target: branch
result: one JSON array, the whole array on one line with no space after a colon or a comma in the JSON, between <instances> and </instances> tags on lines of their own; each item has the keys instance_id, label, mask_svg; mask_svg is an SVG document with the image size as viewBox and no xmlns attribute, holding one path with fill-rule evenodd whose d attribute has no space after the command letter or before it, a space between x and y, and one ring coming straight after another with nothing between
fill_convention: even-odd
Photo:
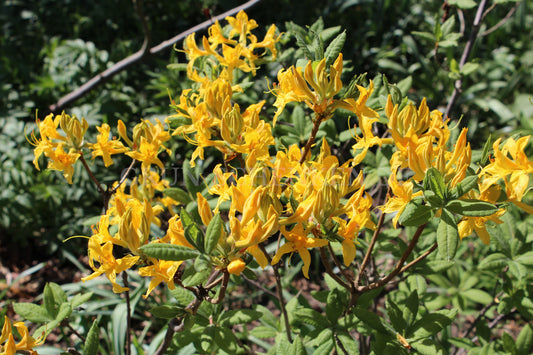
<instances>
[{"instance_id":1,"label":"branch","mask_svg":"<svg viewBox=\"0 0 533 355\"><path fill-rule=\"evenodd\" d=\"M262 0L251 0L222 14L205 21L149 49L144 47L144 43L140 50L133 54L123 59L104 71L98 74L94 77L75 90L59 99L55 104L48 107L51 112L56 112L80 98L84 96L90 91L111 79L112 77L140 61L146 57L156 54L170 47L187 36L193 33L204 29L213 24L214 22L235 14L242 10L248 9ZM145 33L145 41L146 39L146 31Z\"/></svg>"},{"instance_id":2,"label":"branch","mask_svg":"<svg viewBox=\"0 0 533 355\"><path fill-rule=\"evenodd\" d=\"M395 268L390 274L383 278L369 285L365 286L361 286L357 287L357 292L360 294L380 287L386 284L401 272L403 268L403 265L412 252L418 241L423 231L427 225L427 223L418 227L412 239L404 253L401 258L398 262Z\"/></svg>"},{"instance_id":3,"label":"branch","mask_svg":"<svg viewBox=\"0 0 533 355\"><path fill-rule=\"evenodd\" d=\"M283 316L288 340L292 343L292 339L288 315L285 305L283 294L283 288L281 282L281 277L278 270L280 264L278 262L276 265L272 265L275 276L276 285L277 291L277 297L280 303L280 306ZM272 260L270 256L266 250L263 244L259 244L259 247L264 254L267 259L269 264L271 264Z\"/></svg>"},{"instance_id":4,"label":"branch","mask_svg":"<svg viewBox=\"0 0 533 355\"><path fill-rule=\"evenodd\" d=\"M377 225L366 253L354 282L354 286L357 287L359 286L362 276L367 265L370 260L371 255L379 234L384 222L385 214L382 210L382 212Z\"/></svg>"},{"instance_id":5,"label":"branch","mask_svg":"<svg viewBox=\"0 0 533 355\"><path fill-rule=\"evenodd\" d=\"M506 16L495 25L489 29L481 33L480 36L481 37L485 36L493 32L503 25L508 22L521 3L522 2L517 2L506 15Z\"/></svg>"},{"instance_id":6,"label":"branch","mask_svg":"<svg viewBox=\"0 0 533 355\"><path fill-rule=\"evenodd\" d=\"M469 38L465 46L459 65L460 70L464 65L466 63L478 34L482 19L483 12L487 2L487 0L481 0L481 1L477 10ZM449 100L445 111L444 118L448 118L459 95L461 91L463 77L455 81L454 88L452 95Z\"/></svg>"}]
</instances>

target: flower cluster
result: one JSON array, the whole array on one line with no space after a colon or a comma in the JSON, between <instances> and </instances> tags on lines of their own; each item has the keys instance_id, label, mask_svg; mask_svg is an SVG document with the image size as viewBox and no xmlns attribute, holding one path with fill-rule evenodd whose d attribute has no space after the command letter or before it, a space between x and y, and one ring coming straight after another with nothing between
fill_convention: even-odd
<instances>
[{"instance_id":1,"label":"flower cluster","mask_svg":"<svg viewBox=\"0 0 533 355\"><path fill-rule=\"evenodd\" d=\"M533 209L521 201L527 190L533 165L524 152L529 137L493 142L494 157L475 172L466 128L453 140L448 120L438 111L429 109L424 99L418 107L411 103L395 104L389 95L381 120L378 110L368 104L375 87L371 80L367 86L356 85L358 95L340 95L348 89L342 83L343 55L337 52L330 66L325 59L308 62L304 68L292 66L278 71L277 80L271 91L275 96L272 119L265 116L267 101L239 103L237 94L246 90L241 80L245 72L255 76L260 63L275 59L280 36L272 25L261 42L252 32L258 25L241 11L235 18L228 16L226 28L216 22L198 46L194 33L185 40L185 52L189 59L187 74L194 84L171 103L176 112L163 122L143 120L129 133L121 120L116 128L121 140L112 137L107 123L99 127L95 143L84 142L87 122L67 115L49 116L38 124L41 140L32 135L35 146L35 166L43 153L49 159L48 168L63 171L68 182L72 183L73 165L88 149L94 158L101 157L106 168L113 163L112 156L121 153L142 164L141 175L128 183L121 180L113 185L108 207L90 236L88 245L89 263L94 272L86 280L105 274L117 293L129 289L117 282L117 274L136 266L141 276L151 278L145 298L162 282L172 288L181 281L177 271L185 260L201 255L216 269L226 274L240 275L253 258L261 268L277 264L288 254L298 253L303 262L302 273L308 278L311 261L309 249L320 248L322 257L328 252L335 259L335 246L341 251L344 267L350 267L356 258L357 239L364 230L379 232L383 221L376 223L375 211L391 214L393 227L410 221L401 218L406 210L428 211L427 218L417 225L425 225L431 218L458 214L461 218L451 220L462 239L474 232L488 244L487 221L501 223L500 217L505 211L500 203L510 201L531 214ZM165 168L159 154L169 150L164 144L179 136L195 147L189 165L205 158L206 151L219 151L223 156L223 163L215 166L205 188L194 196L188 191L180 202L163 193L170 187L153 168ZM277 147L272 131L289 103L305 103L314 129L305 146ZM357 118L351 157L342 161L332 151L326 139L315 141L320 124L333 116L339 109ZM374 200L366 185L361 163L370 150L389 145L394 151L390 160L389 192L385 199ZM265 243L278 241L273 255L266 252ZM153 228L165 225L159 238L154 237ZM175 207L181 203L188 206L176 214ZM479 209L475 213L468 210L468 206ZM183 200L196 200L192 205Z\"/></svg>"},{"instance_id":2,"label":"flower cluster","mask_svg":"<svg viewBox=\"0 0 533 355\"><path fill-rule=\"evenodd\" d=\"M36 339L29 335L29 331L23 322L16 322L12 323L6 315L4 318L4 323L0 337L0 355L15 355L19 351L25 351L31 355L35 355L38 353L32 349L44 343L44 337L42 336ZM21 338L18 344L16 341L12 331L12 327L15 327Z\"/></svg>"}]
</instances>

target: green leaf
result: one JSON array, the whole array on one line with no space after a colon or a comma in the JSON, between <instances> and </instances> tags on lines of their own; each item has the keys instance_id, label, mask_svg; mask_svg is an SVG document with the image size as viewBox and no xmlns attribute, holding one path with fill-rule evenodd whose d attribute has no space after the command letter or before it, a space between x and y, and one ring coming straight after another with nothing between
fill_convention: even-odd
<instances>
[{"instance_id":1,"label":"green leaf","mask_svg":"<svg viewBox=\"0 0 533 355\"><path fill-rule=\"evenodd\" d=\"M441 218L438 225L437 232L437 239L439 255L448 261L450 261L456 254L459 242L459 235L456 222L452 214L447 209L443 209L441 214Z\"/></svg>"},{"instance_id":2,"label":"green leaf","mask_svg":"<svg viewBox=\"0 0 533 355\"><path fill-rule=\"evenodd\" d=\"M464 76L467 76L471 74L476 71L479 67L479 64L475 63L467 63L460 69L460 73Z\"/></svg>"},{"instance_id":3,"label":"green leaf","mask_svg":"<svg viewBox=\"0 0 533 355\"><path fill-rule=\"evenodd\" d=\"M482 259L479 264L479 268L486 269L484 268L491 269L498 269L502 268L506 266L509 260L506 255L505 255L501 253L495 253L489 255L485 258Z\"/></svg>"},{"instance_id":4,"label":"green leaf","mask_svg":"<svg viewBox=\"0 0 533 355\"><path fill-rule=\"evenodd\" d=\"M93 293L94 292L86 292L88 293L80 294L76 294L70 301L72 308L75 308L85 303L92 297Z\"/></svg>"},{"instance_id":5,"label":"green leaf","mask_svg":"<svg viewBox=\"0 0 533 355\"><path fill-rule=\"evenodd\" d=\"M468 176L464 178L461 182L459 182L456 186L451 192L452 198L457 199L461 197L473 189L478 186L478 176L476 175L471 175L473 176Z\"/></svg>"},{"instance_id":6,"label":"green leaf","mask_svg":"<svg viewBox=\"0 0 533 355\"><path fill-rule=\"evenodd\" d=\"M148 255L147 256L162 260L181 261L191 259L196 257L200 255L199 251L183 246L169 244L157 243L153 243L142 246L141 249L144 254Z\"/></svg>"},{"instance_id":7,"label":"green leaf","mask_svg":"<svg viewBox=\"0 0 533 355\"><path fill-rule=\"evenodd\" d=\"M428 169L424 178L424 185L423 183L425 189L429 189L434 192L436 196L437 196L442 200L444 200L446 196L446 188L442 174L436 168L432 167L433 168Z\"/></svg>"},{"instance_id":8,"label":"green leaf","mask_svg":"<svg viewBox=\"0 0 533 355\"><path fill-rule=\"evenodd\" d=\"M193 293L190 291L181 287L177 287L172 290L170 290L171 295L175 298L179 305L186 306L189 304L193 301L195 297Z\"/></svg>"},{"instance_id":9,"label":"green leaf","mask_svg":"<svg viewBox=\"0 0 533 355\"><path fill-rule=\"evenodd\" d=\"M442 207L443 203L443 200L434 193L433 191L429 190L425 190L423 193L425 199L428 201L432 208L438 208Z\"/></svg>"},{"instance_id":10,"label":"green leaf","mask_svg":"<svg viewBox=\"0 0 533 355\"><path fill-rule=\"evenodd\" d=\"M462 9L469 9L474 7L477 5L475 1L473 0L450 0L448 1L449 5L456 6Z\"/></svg>"},{"instance_id":11,"label":"green leaf","mask_svg":"<svg viewBox=\"0 0 533 355\"><path fill-rule=\"evenodd\" d=\"M358 343L349 333L345 332L339 332L337 335L337 339L340 341L343 346L344 350L349 354L351 355L355 355L359 354L359 347ZM343 350L339 349L338 349L337 353L340 354L344 354Z\"/></svg>"},{"instance_id":12,"label":"green leaf","mask_svg":"<svg viewBox=\"0 0 533 355\"><path fill-rule=\"evenodd\" d=\"M403 317L403 313L400 309L396 303L394 303L391 297L387 297L386 304L386 308L387 314L390 320L392 325L396 331L400 332L405 329L407 325Z\"/></svg>"},{"instance_id":13,"label":"green leaf","mask_svg":"<svg viewBox=\"0 0 533 355\"><path fill-rule=\"evenodd\" d=\"M327 299L326 308L326 316L330 323L335 324L344 312L346 304L346 299L339 289L334 289L329 292Z\"/></svg>"},{"instance_id":14,"label":"green leaf","mask_svg":"<svg viewBox=\"0 0 533 355\"><path fill-rule=\"evenodd\" d=\"M416 199L411 201L407 204L399 218L398 222L405 226L419 226L424 224L428 222L432 217L432 210L431 206L426 205L422 205L420 199Z\"/></svg>"},{"instance_id":15,"label":"green leaf","mask_svg":"<svg viewBox=\"0 0 533 355\"><path fill-rule=\"evenodd\" d=\"M346 31L343 31L343 32L336 36L336 37L328 46L325 51L324 57L326 58L326 67L334 63L338 56L341 52L346 39Z\"/></svg>"},{"instance_id":16,"label":"green leaf","mask_svg":"<svg viewBox=\"0 0 533 355\"><path fill-rule=\"evenodd\" d=\"M53 320L55 318L57 314L56 303L54 297L54 295L49 283L48 282L45 286L43 294L43 305L50 316Z\"/></svg>"},{"instance_id":17,"label":"green leaf","mask_svg":"<svg viewBox=\"0 0 533 355\"><path fill-rule=\"evenodd\" d=\"M294 340L292 344L292 348L290 354L301 355L307 355L307 353L304 345L300 336L298 335L297 335Z\"/></svg>"},{"instance_id":18,"label":"green leaf","mask_svg":"<svg viewBox=\"0 0 533 355\"><path fill-rule=\"evenodd\" d=\"M295 310L293 318L299 321L313 326L319 328L328 328L330 325L327 318L323 315L315 310L310 308L300 308Z\"/></svg>"},{"instance_id":19,"label":"green leaf","mask_svg":"<svg viewBox=\"0 0 533 355\"><path fill-rule=\"evenodd\" d=\"M414 290L405 301L405 306L402 310L402 316L405 321L407 327L411 326L412 324L416 319L417 313L418 315L419 301L418 294L417 290Z\"/></svg>"},{"instance_id":20,"label":"green leaf","mask_svg":"<svg viewBox=\"0 0 533 355\"><path fill-rule=\"evenodd\" d=\"M302 50L305 56L308 60L313 60L314 58L313 54L312 54L307 45L303 37L298 33L294 33L298 47Z\"/></svg>"},{"instance_id":21,"label":"green leaf","mask_svg":"<svg viewBox=\"0 0 533 355\"><path fill-rule=\"evenodd\" d=\"M254 336L260 339L274 338L278 333L277 329L273 328L269 326L257 326L250 331L250 335Z\"/></svg>"},{"instance_id":22,"label":"green leaf","mask_svg":"<svg viewBox=\"0 0 533 355\"><path fill-rule=\"evenodd\" d=\"M531 324L526 324L520 332L517 338L516 343L516 349L518 355L524 355L529 354L533 346L533 328Z\"/></svg>"},{"instance_id":23,"label":"green leaf","mask_svg":"<svg viewBox=\"0 0 533 355\"><path fill-rule=\"evenodd\" d=\"M99 343L99 334L98 319L96 319L93 323L88 333L84 344L83 353L86 355L96 355L98 351Z\"/></svg>"},{"instance_id":24,"label":"green leaf","mask_svg":"<svg viewBox=\"0 0 533 355\"><path fill-rule=\"evenodd\" d=\"M493 214L498 211L498 207L491 203L485 201L474 199L467 200L454 200L450 201L445 205L446 209L454 213L466 216L473 217L480 217L489 216Z\"/></svg>"},{"instance_id":25,"label":"green leaf","mask_svg":"<svg viewBox=\"0 0 533 355\"><path fill-rule=\"evenodd\" d=\"M429 32L412 31L411 34L427 40L434 43L435 42L437 42L437 39L433 33Z\"/></svg>"},{"instance_id":26,"label":"green leaf","mask_svg":"<svg viewBox=\"0 0 533 355\"><path fill-rule=\"evenodd\" d=\"M482 304L488 304L492 302L493 301L493 297L485 291L477 289L468 289L470 290L463 291L462 290L461 295L469 299L474 302Z\"/></svg>"},{"instance_id":27,"label":"green leaf","mask_svg":"<svg viewBox=\"0 0 533 355\"><path fill-rule=\"evenodd\" d=\"M451 310L443 310L437 311L433 313L427 314L417 321L411 328L413 333L413 337L420 338L426 338L433 335L437 333L447 326L452 323L455 318L457 314L456 308Z\"/></svg>"},{"instance_id":28,"label":"green leaf","mask_svg":"<svg viewBox=\"0 0 533 355\"><path fill-rule=\"evenodd\" d=\"M230 354L234 354L237 353L237 348L238 340L233 332L230 328L222 327L216 327L214 339L215 342L221 349Z\"/></svg>"},{"instance_id":29,"label":"green leaf","mask_svg":"<svg viewBox=\"0 0 533 355\"><path fill-rule=\"evenodd\" d=\"M492 138L490 134L489 136L483 147L482 153L480 161L481 166L485 166L489 159L489 156L490 150L492 146Z\"/></svg>"},{"instance_id":30,"label":"green leaf","mask_svg":"<svg viewBox=\"0 0 533 355\"><path fill-rule=\"evenodd\" d=\"M149 312L153 314L156 318L171 319L180 316L182 316L186 314L186 312L182 307L169 305L159 305L161 306L156 306L150 309Z\"/></svg>"},{"instance_id":31,"label":"green leaf","mask_svg":"<svg viewBox=\"0 0 533 355\"><path fill-rule=\"evenodd\" d=\"M205 251L208 255L212 252L218 243L222 235L224 223L219 213L217 213L212 219L209 224L206 231L205 242Z\"/></svg>"},{"instance_id":32,"label":"green leaf","mask_svg":"<svg viewBox=\"0 0 533 355\"><path fill-rule=\"evenodd\" d=\"M31 303L14 303L13 306L15 313L28 320L34 323L41 323L49 321L54 319L46 310L45 308Z\"/></svg>"},{"instance_id":33,"label":"green leaf","mask_svg":"<svg viewBox=\"0 0 533 355\"><path fill-rule=\"evenodd\" d=\"M180 188L176 187L171 187L173 188L167 188L163 191L163 195L167 196L180 203L186 205L192 201L192 200L189 194L184 190Z\"/></svg>"},{"instance_id":34,"label":"green leaf","mask_svg":"<svg viewBox=\"0 0 533 355\"><path fill-rule=\"evenodd\" d=\"M201 252L203 252L204 246L204 239L202 231L198 227L190 213L186 209L182 208L180 211L180 217L184 230L184 235L188 242Z\"/></svg>"},{"instance_id":35,"label":"green leaf","mask_svg":"<svg viewBox=\"0 0 533 355\"><path fill-rule=\"evenodd\" d=\"M197 286L204 283L208 279L210 274L211 274L211 270L207 268L199 271L195 268L195 265L190 265L192 266L187 267L184 272L182 276L182 281L183 285L188 287L191 286Z\"/></svg>"},{"instance_id":36,"label":"green leaf","mask_svg":"<svg viewBox=\"0 0 533 355\"><path fill-rule=\"evenodd\" d=\"M529 251L515 258L515 260L523 265L529 266L533 266L533 251Z\"/></svg>"},{"instance_id":37,"label":"green leaf","mask_svg":"<svg viewBox=\"0 0 533 355\"><path fill-rule=\"evenodd\" d=\"M394 331L391 331L384 326L385 321L380 318L376 313L360 308L355 308L354 312L359 319L366 325L379 332L383 334L394 334Z\"/></svg>"},{"instance_id":38,"label":"green leaf","mask_svg":"<svg viewBox=\"0 0 533 355\"><path fill-rule=\"evenodd\" d=\"M242 325L254 321L258 319L262 316L261 312L250 309L240 309L238 310L230 310L223 313L220 315L218 323L222 326L229 326Z\"/></svg>"}]
</instances>

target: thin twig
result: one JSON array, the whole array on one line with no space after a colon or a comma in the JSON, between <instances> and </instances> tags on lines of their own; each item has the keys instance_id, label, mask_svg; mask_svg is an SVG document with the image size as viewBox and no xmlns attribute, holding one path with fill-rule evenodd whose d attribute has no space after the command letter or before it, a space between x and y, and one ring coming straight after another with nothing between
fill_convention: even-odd
<instances>
[{"instance_id":1,"label":"thin twig","mask_svg":"<svg viewBox=\"0 0 533 355\"><path fill-rule=\"evenodd\" d=\"M485 31L480 34L479 37L482 37L487 35L493 32L508 22L521 3L522 2L517 2L510 10L503 19L498 22L497 24Z\"/></svg>"},{"instance_id":2,"label":"thin twig","mask_svg":"<svg viewBox=\"0 0 533 355\"><path fill-rule=\"evenodd\" d=\"M351 291L352 287L333 272L331 265L325 253L325 248L320 246L319 250L322 262L326 270L327 274L331 276L334 280L342 286L349 291Z\"/></svg>"},{"instance_id":3,"label":"thin twig","mask_svg":"<svg viewBox=\"0 0 533 355\"><path fill-rule=\"evenodd\" d=\"M351 276L347 273L344 267L340 263L336 257L334 253L332 246L331 248L331 243L328 243L327 248L328 246L329 253L330 253L335 265L339 268L340 272L341 272L348 282L349 284L353 284L353 280L354 281Z\"/></svg>"},{"instance_id":4,"label":"thin twig","mask_svg":"<svg viewBox=\"0 0 533 355\"><path fill-rule=\"evenodd\" d=\"M54 104L49 107L50 112L56 112L61 110L68 105L87 94L90 91L109 80L114 76L147 57L158 53L172 46L177 42L183 39L187 36L193 33L204 29L211 25L216 21L221 20L228 16L234 15L240 11L247 9L260 2L262 0L251 0L241 5L236 7L220 15L216 16L197 25L192 27L185 31L147 50L142 48L135 53L123 59L104 71L98 74L94 77L75 90L66 95L61 98Z\"/></svg>"},{"instance_id":5,"label":"thin twig","mask_svg":"<svg viewBox=\"0 0 533 355\"><path fill-rule=\"evenodd\" d=\"M219 303L224 299L230 275L228 271L224 270L221 287L219 293L218 297L215 299L210 298L212 297L206 296L206 300L213 304L217 304ZM216 282L213 282L213 285L216 285Z\"/></svg>"},{"instance_id":6,"label":"thin twig","mask_svg":"<svg viewBox=\"0 0 533 355\"><path fill-rule=\"evenodd\" d=\"M459 65L459 69L462 69L465 64L466 63L477 37L481 23L482 19L483 12L487 2L487 0L481 0L478 7L468 41L467 42L463 51L461 59ZM463 77L461 76L457 81L456 79L454 86L454 90L449 100L445 111L444 118L448 118L450 115L454 105L461 91L462 87L462 83Z\"/></svg>"},{"instance_id":7,"label":"thin twig","mask_svg":"<svg viewBox=\"0 0 533 355\"><path fill-rule=\"evenodd\" d=\"M357 287L359 286L362 276L370 260L371 255L376 242L384 222L385 214L386 213L382 212L379 219L375 230L368 248L361 265L354 281L354 286Z\"/></svg>"},{"instance_id":8,"label":"thin twig","mask_svg":"<svg viewBox=\"0 0 533 355\"><path fill-rule=\"evenodd\" d=\"M259 288L261 290L265 293L275 298L277 298L277 295L273 292L268 289L261 284L261 283L251 279L243 275L241 275L242 278L249 283L255 287Z\"/></svg>"},{"instance_id":9,"label":"thin twig","mask_svg":"<svg viewBox=\"0 0 533 355\"><path fill-rule=\"evenodd\" d=\"M292 343L292 339L289 321L288 314L285 305L283 294L283 288L281 282L281 277L278 270L279 266L279 262L275 265L272 265L275 277L277 293L277 298L278 298L283 316L288 340ZM272 260L270 256L266 250L263 244L259 244L259 247L267 258L269 264L271 264Z\"/></svg>"},{"instance_id":10,"label":"thin twig","mask_svg":"<svg viewBox=\"0 0 533 355\"><path fill-rule=\"evenodd\" d=\"M126 317L127 317L126 341L126 346L125 353L126 355L130 355L131 353L131 305L130 298L129 289L125 291L125 295L127 311ZM123 278L124 287L128 288L129 284L128 283L128 276L126 271L122 272L122 280Z\"/></svg>"},{"instance_id":11,"label":"thin twig","mask_svg":"<svg viewBox=\"0 0 533 355\"><path fill-rule=\"evenodd\" d=\"M103 196L105 195L105 191L98 180L94 175L91 170L83 156L81 153L79 158L82 163L84 167L88 173L92 181L96 184L97 188L97 191Z\"/></svg>"},{"instance_id":12,"label":"thin twig","mask_svg":"<svg viewBox=\"0 0 533 355\"><path fill-rule=\"evenodd\" d=\"M393 270L385 277L381 279L366 286L361 286L357 287L357 292L360 294L380 287L386 284L401 272L403 265L412 252L418 241L423 231L427 225L427 223L418 227L412 239L407 248L398 262L394 270Z\"/></svg>"},{"instance_id":13,"label":"thin twig","mask_svg":"<svg viewBox=\"0 0 533 355\"><path fill-rule=\"evenodd\" d=\"M423 254L418 257L409 263L400 270L400 273L402 273L406 271L410 268L417 264L419 262L424 259L429 255L435 250L437 249L438 245L438 243L435 243L432 247Z\"/></svg>"},{"instance_id":14,"label":"thin twig","mask_svg":"<svg viewBox=\"0 0 533 355\"><path fill-rule=\"evenodd\" d=\"M305 161L308 154L315 140L316 135L319 129L319 127L323 119L321 115L317 115L314 121L314 125L312 131L308 140L304 148L304 150L299 162L299 164L301 164Z\"/></svg>"}]
</instances>

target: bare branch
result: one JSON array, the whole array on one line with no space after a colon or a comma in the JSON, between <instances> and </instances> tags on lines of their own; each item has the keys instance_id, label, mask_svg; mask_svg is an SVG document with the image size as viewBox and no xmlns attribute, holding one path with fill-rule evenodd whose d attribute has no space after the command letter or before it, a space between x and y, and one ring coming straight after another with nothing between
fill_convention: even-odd
<instances>
[{"instance_id":1,"label":"bare branch","mask_svg":"<svg viewBox=\"0 0 533 355\"><path fill-rule=\"evenodd\" d=\"M477 10L470 35L468 40L463 51L461 59L459 65L460 70L467 61L474 44L478 36L479 29L481 24L483 12L487 2L487 0L481 0L481 1ZM449 100L445 111L444 118L448 118L459 95L461 91L462 87L462 76L460 79L456 80L454 86L454 90Z\"/></svg>"},{"instance_id":2,"label":"bare branch","mask_svg":"<svg viewBox=\"0 0 533 355\"><path fill-rule=\"evenodd\" d=\"M235 14L242 10L248 9L262 0L251 0L245 3L211 19L203 22L153 47L148 50L142 47L139 51L123 59L104 71L98 74L94 77L75 90L59 99L55 104L48 107L51 112L56 112L87 94L90 91L111 79L112 77L147 57L158 53L170 47L190 34L204 29L213 24L214 22ZM146 31L145 33L145 41L146 39Z\"/></svg>"}]
</instances>

